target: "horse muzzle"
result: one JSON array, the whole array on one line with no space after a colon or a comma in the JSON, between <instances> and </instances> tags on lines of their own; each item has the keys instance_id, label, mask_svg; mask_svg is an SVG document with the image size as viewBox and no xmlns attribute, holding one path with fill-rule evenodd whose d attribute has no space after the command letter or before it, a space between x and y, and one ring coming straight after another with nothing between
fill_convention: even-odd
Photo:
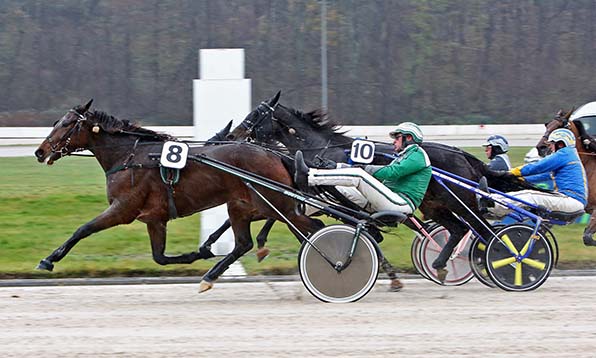
<instances>
[{"instance_id":1,"label":"horse muzzle","mask_svg":"<svg viewBox=\"0 0 596 358\"><path fill-rule=\"evenodd\" d=\"M40 148L34 152L34 153L39 163L44 163L48 165L51 165L58 159L62 156L60 152L47 152Z\"/></svg>"}]
</instances>

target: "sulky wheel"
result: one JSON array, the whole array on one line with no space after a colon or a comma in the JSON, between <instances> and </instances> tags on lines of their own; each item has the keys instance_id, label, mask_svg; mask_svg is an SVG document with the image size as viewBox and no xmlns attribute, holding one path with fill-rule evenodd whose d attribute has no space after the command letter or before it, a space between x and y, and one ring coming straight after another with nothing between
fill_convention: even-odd
<instances>
[{"instance_id":1,"label":"sulky wheel","mask_svg":"<svg viewBox=\"0 0 596 358\"><path fill-rule=\"evenodd\" d=\"M309 292L321 301L336 303L354 302L362 298L371 290L375 283L379 272L379 254L372 238L364 230L360 233L351 262L342 270L336 269L335 265L341 266L346 265L352 248L355 234L355 228L348 225L332 225L319 230L309 237L308 242L304 241L299 252L298 261L299 270L301 279Z\"/></svg>"},{"instance_id":2,"label":"sulky wheel","mask_svg":"<svg viewBox=\"0 0 596 358\"><path fill-rule=\"evenodd\" d=\"M420 264L427 278L436 283L448 286L455 286L464 284L470 280L474 275L471 269L469 261L469 252L472 238L465 236L455 250L459 250L458 254L450 258L446 263L446 268L448 273L443 283L438 279L437 272L431 265L439 255L442 249L450 238L450 232L439 224L428 231L431 239L425 237L420 245L419 252ZM460 245L463 245L460 251Z\"/></svg>"},{"instance_id":3,"label":"sulky wheel","mask_svg":"<svg viewBox=\"0 0 596 358\"><path fill-rule=\"evenodd\" d=\"M410 254L413 265L417 272L423 277L430 280L421 265L420 252L420 246L424 240L427 240L426 235L419 231L416 231L416 235L413 239L411 246ZM422 223L423 230L427 233L431 232L435 228L440 225L429 220Z\"/></svg>"},{"instance_id":4,"label":"sulky wheel","mask_svg":"<svg viewBox=\"0 0 596 358\"><path fill-rule=\"evenodd\" d=\"M495 285L489 276L486 267L486 243L480 238L475 236L472 242L469 254L470 254L469 259L471 268L474 275L478 281L485 285L494 289Z\"/></svg>"},{"instance_id":5,"label":"sulky wheel","mask_svg":"<svg viewBox=\"0 0 596 358\"><path fill-rule=\"evenodd\" d=\"M426 274L423 269L420 262L420 247L422 242L426 240L426 237L418 233L417 233L412 242L411 249L410 253L412 262L417 272L423 277L430 280L430 278Z\"/></svg>"},{"instance_id":6,"label":"sulky wheel","mask_svg":"<svg viewBox=\"0 0 596 358\"><path fill-rule=\"evenodd\" d=\"M539 231L536 238L531 238L533 227L522 224L513 224L503 228L496 233L497 238L490 240L486 249L486 266L489 276L498 287L510 291L527 291L535 289L544 283L550 274L554 263L554 254L550 243Z\"/></svg>"}]
</instances>

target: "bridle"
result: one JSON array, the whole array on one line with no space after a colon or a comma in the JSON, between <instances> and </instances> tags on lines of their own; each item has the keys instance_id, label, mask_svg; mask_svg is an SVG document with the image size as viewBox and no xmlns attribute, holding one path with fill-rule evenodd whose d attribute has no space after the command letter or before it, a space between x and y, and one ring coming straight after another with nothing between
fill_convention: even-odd
<instances>
[{"instance_id":1,"label":"bridle","mask_svg":"<svg viewBox=\"0 0 596 358\"><path fill-rule=\"evenodd\" d=\"M265 119L270 119L274 121L277 121L273 114L278 105L277 103L273 106L271 106L267 103L263 101L257 106L256 110L258 114L257 119L253 121L252 119L248 118L241 122L240 126L244 128L246 133L248 137L257 128Z\"/></svg>"},{"instance_id":2,"label":"bridle","mask_svg":"<svg viewBox=\"0 0 596 358\"><path fill-rule=\"evenodd\" d=\"M541 142L546 142L548 138L548 137L555 129L562 128L570 129L570 123L569 119L558 115L552 120L560 123L560 126L552 129L550 130L547 129L542 137ZM552 122L552 121L544 125L548 127L548 124Z\"/></svg>"},{"instance_id":3,"label":"bridle","mask_svg":"<svg viewBox=\"0 0 596 358\"><path fill-rule=\"evenodd\" d=\"M84 150L84 148L77 148L73 150L69 150L67 147L70 145L72 134L80 132L82 126L82 122L87 121L87 111L85 114L81 114L72 108L68 113L72 113L76 114L78 118L75 124L64 134L57 141L53 141L50 135L46 136L46 141L49 143L52 154L58 153L62 156L68 155L72 153ZM58 146L62 143L62 146Z\"/></svg>"}]
</instances>

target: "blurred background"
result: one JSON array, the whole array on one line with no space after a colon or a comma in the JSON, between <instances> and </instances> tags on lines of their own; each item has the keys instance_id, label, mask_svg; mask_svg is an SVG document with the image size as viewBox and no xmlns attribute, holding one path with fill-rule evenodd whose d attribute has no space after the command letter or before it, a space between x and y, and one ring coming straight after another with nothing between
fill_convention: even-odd
<instances>
[{"instance_id":1,"label":"blurred background","mask_svg":"<svg viewBox=\"0 0 596 358\"><path fill-rule=\"evenodd\" d=\"M542 123L560 108L568 109L595 100L596 36L596 1L590 0L426 0L377 1L373 0L125 0L2 0L0 4L0 126L49 126L69 108L95 97L96 108L148 125L192 125L192 79L198 78L198 50L202 48L245 48L247 78L252 78L252 100L254 105L282 90L284 104L304 110L326 107L331 117L344 124L377 125L411 120L423 124Z\"/></svg>"}]
</instances>

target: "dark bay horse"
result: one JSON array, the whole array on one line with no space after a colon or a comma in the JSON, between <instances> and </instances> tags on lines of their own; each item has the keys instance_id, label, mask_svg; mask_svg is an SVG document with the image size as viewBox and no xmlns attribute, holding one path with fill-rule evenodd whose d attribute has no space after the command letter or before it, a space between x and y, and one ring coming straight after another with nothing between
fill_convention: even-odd
<instances>
[{"instance_id":1,"label":"dark bay horse","mask_svg":"<svg viewBox=\"0 0 596 358\"><path fill-rule=\"evenodd\" d=\"M567 112L559 110L554 118L545 124L546 128L545 133L536 145L540 156L545 156L548 152L547 138L552 131L559 128L566 128L571 130L574 134L576 138L576 147L587 176L588 184L588 201L585 210L591 215L590 220L583 233L583 241L586 246L596 246L596 241L592 238L596 230L596 217L595 213L596 205L596 149L593 141L585 129L579 118L572 120L570 119L573 113L573 109Z\"/></svg>"},{"instance_id":2,"label":"dark bay horse","mask_svg":"<svg viewBox=\"0 0 596 358\"><path fill-rule=\"evenodd\" d=\"M262 103L239 125L228 135L228 139L235 140L250 137L259 142L269 143L279 140L292 153L299 149L303 151L305 158L312 158L313 161L330 159L336 162L345 162L347 159L345 150L349 150L354 139L339 131L339 125L327 119L323 112L317 110L306 113L285 106L279 103L279 93L273 98ZM459 218L465 220L482 237L489 239L493 234L488 223L478 211L475 195L470 191L452 184L446 184L458 198L453 196L435 180L431 180L428 190L419 209L427 219L431 219L446 228L451 233L451 238L433 264L434 269L443 269L453 250L469 229ZM433 166L477 182L483 175L487 178L489 186L504 192L528 188L523 182L497 175L489 170L481 160L457 148L433 142L423 142L422 146L427 153ZM376 147L377 152L393 153L393 145L378 143ZM375 158L375 164L388 164L393 158L381 155Z\"/></svg>"},{"instance_id":3,"label":"dark bay horse","mask_svg":"<svg viewBox=\"0 0 596 358\"><path fill-rule=\"evenodd\" d=\"M253 247L249 224L254 220L266 218L284 220L238 177L198 162L190 160L180 171L179 180L170 187L162 179L157 162L149 158L149 153L160 153L164 142L175 138L148 130L100 111L90 111L90 101L86 105L73 108L56 122L52 131L35 152L38 161L50 165L62 157L86 148L93 153L106 174L109 207L102 213L76 230L71 237L39 264L37 268L52 271L55 263L61 260L82 239L98 231L137 220L145 223L150 237L153 259L157 264L186 264L212 256L201 252L194 252L173 256L165 256L167 222L174 217L182 217L226 203L235 239L235 248L203 276L199 292L210 289L217 278L235 261ZM245 143L189 148L192 154L206 156L287 185L292 185L292 178L280 157L259 147ZM312 233L323 226L321 222L300 214L295 211L296 202L288 197L256 185L256 189L279 210L304 234Z\"/></svg>"}]
</instances>

